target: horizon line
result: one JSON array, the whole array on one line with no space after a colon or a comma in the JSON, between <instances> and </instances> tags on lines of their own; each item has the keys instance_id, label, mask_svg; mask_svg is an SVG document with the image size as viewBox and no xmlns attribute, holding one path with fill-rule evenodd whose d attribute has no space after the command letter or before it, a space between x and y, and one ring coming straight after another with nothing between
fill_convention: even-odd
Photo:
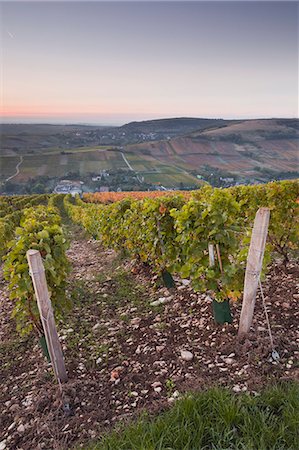
<instances>
[{"instance_id":1,"label":"horizon line","mask_svg":"<svg viewBox=\"0 0 299 450\"><path fill-rule=\"evenodd\" d=\"M265 116L247 117L233 117L228 118L222 117L208 117L186 116L166 116L164 117L154 118L124 121L110 122L100 122L70 121L58 122L54 120L46 121L41 121L34 119L26 119L29 121L24 121L16 119L8 119L12 121L2 121L3 118L0 118L0 125L52 125L69 126L73 125L90 126L104 126L106 127L113 126L117 127L136 122L144 122L164 120L185 119L211 120L238 121L261 120L299 120L299 117L294 116L282 117Z\"/></svg>"}]
</instances>

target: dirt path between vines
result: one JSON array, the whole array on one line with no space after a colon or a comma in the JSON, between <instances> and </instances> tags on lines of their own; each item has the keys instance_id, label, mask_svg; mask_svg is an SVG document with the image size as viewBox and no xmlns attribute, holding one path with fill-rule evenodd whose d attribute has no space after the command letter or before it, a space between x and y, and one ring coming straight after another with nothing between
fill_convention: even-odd
<instances>
[{"instance_id":1,"label":"dirt path between vines","mask_svg":"<svg viewBox=\"0 0 299 450\"><path fill-rule=\"evenodd\" d=\"M177 280L177 290L167 291L147 268L122 259L112 251L103 251L95 240L88 240L76 235L68 254L73 266L68 291L74 305L67 318L58 325L69 377L62 398L52 377L51 368L46 362L34 338L20 338L10 317L12 306L8 298L8 288L4 279L0 278L0 379L1 385L0 402L0 445L2 449L64 449L82 446L118 423L135 417L143 410L155 413L169 407L182 393L215 385L225 386L237 393L245 391L257 392L265 385L280 379L293 380L299 376L298 351L298 268L293 264L286 270L278 266L273 266L263 285L276 348L280 356L279 363L271 360L269 338L260 299L258 298L252 333L243 343L238 342L236 336L240 311L240 303L232 305L234 320L231 325L217 326L212 319L210 299L204 294L194 293L187 281ZM192 352L193 359L189 362L182 359L181 350ZM167 298L167 303L157 306L150 304L160 298Z\"/></svg>"}]
</instances>

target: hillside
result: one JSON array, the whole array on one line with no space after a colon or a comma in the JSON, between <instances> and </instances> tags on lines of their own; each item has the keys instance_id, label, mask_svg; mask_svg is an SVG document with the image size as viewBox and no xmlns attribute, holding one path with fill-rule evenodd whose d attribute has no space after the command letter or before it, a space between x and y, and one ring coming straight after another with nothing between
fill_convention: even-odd
<instances>
[{"instance_id":1,"label":"hillside","mask_svg":"<svg viewBox=\"0 0 299 450\"><path fill-rule=\"evenodd\" d=\"M130 131L136 133L164 133L168 134L172 136L175 135L175 136L180 135L191 132L195 130L203 130L208 129L214 127L221 127L235 121L231 121L222 119L215 119L193 118L184 117L180 118L172 118L142 121L136 122L138 121L131 122L121 127L122 130L126 132Z\"/></svg>"},{"instance_id":2,"label":"hillside","mask_svg":"<svg viewBox=\"0 0 299 450\"><path fill-rule=\"evenodd\" d=\"M162 184L170 188L180 186L195 186L198 182L197 175L210 182L217 183L223 177L232 178L234 182L244 182L266 181L277 178L288 178L298 176L298 142L299 136L298 119L276 119L227 121L220 119L173 118L129 123L120 127L111 128L77 125L2 125L1 132L0 181L12 180L17 183L23 183L35 177L66 177L70 173L75 173L88 184L91 174L99 174L102 170L125 171L132 170L137 173L139 180L143 179L146 185Z\"/></svg>"},{"instance_id":3,"label":"hillside","mask_svg":"<svg viewBox=\"0 0 299 450\"><path fill-rule=\"evenodd\" d=\"M164 119L135 122L131 122L119 127L113 127L78 125L25 124L2 124L0 128L0 134L1 156L7 155L16 156L22 154L41 154L45 152L55 153L59 150L67 150L75 148L98 145L102 144L109 145L123 145L141 142L145 139L152 140L163 139L169 137L175 137L195 131L200 131L214 127L220 127L232 122L219 119L177 118L171 119Z\"/></svg>"},{"instance_id":4,"label":"hillside","mask_svg":"<svg viewBox=\"0 0 299 450\"><path fill-rule=\"evenodd\" d=\"M218 169L236 176L248 178L258 178L270 172L280 173L298 171L298 141L299 137L298 120L275 119L267 120L252 120L236 122L221 127L193 132L173 139L130 146L126 149L135 155L143 154L148 160L155 159L165 164L178 166L187 171L192 171L196 170L201 173L202 168Z\"/></svg>"}]
</instances>

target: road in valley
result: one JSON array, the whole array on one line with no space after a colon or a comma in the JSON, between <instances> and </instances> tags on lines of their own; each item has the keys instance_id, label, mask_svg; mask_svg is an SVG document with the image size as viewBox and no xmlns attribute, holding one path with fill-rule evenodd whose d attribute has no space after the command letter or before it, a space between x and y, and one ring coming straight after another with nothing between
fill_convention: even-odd
<instances>
[{"instance_id":1,"label":"road in valley","mask_svg":"<svg viewBox=\"0 0 299 450\"><path fill-rule=\"evenodd\" d=\"M133 169L131 165L128 161L126 157L122 151L121 153L122 157L130 171L132 171L136 174L137 180L141 183L143 182L142 178L137 175L136 171Z\"/></svg>"},{"instance_id":2,"label":"road in valley","mask_svg":"<svg viewBox=\"0 0 299 450\"><path fill-rule=\"evenodd\" d=\"M5 182L8 182L9 181L18 175L20 171L19 168L23 161L23 157L21 154L20 159L19 163L16 166L16 173L6 179Z\"/></svg>"}]
</instances>

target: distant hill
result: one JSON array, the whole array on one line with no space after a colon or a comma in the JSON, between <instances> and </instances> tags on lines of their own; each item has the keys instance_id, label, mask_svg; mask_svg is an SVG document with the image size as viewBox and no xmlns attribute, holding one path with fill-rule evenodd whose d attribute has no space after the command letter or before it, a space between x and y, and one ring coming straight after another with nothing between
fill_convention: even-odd
<instances>
[{"instance_id":1,"label":"distant hill","mask_svg":"<svg viewBox=\"0 0 299 450\"><path fill-rule=\"evenodd\" d=\"M99 145L117 145L121 146L129 144L142 142L145 140L150 141L180 136L195 131L200 131L214 127L221 127L232 122L221 119L174 118L135 122L131 122L119 127L109 127L85 125L63 125L41 124L4 124L0 125L0 142L1 154L15 156L28 153L40 153L53 149L53 151L62 150L68 150L74 148Z\"/></svg>"},{"instance_id":2,"label":"distant hill","mask_svg":"<svg viewBox=\"0 0 299 450\"><path fill-rule=\"evenodd\" d=\"M198 130L202 130L214 127L220 127L233 122L228 120L220 119L215 119L193 118L184 117L180 118L172 118L152 120L136 122L131 122L120 127L124 131L139 133L167 133L171 135L179 135L187 133Z\"/></svg>"},{"instance_id":3,"label":"distant hill","mask_svg":"<svg viewBox=\"0 0 299 450\"><path fill-rule=\"evenodd\" d=\"M197 171L201 173L203 168L207 171L214 168L228 173L250 179L263 179L263 174L295 172L299 172L299 119L262 119L256 120L232 121L220 127L215 126L211 129L198 130L167 140L128 146L127 150L134 154L144 154L148 158L156 159L168 165L174 164L188 171Z\"/></svg>"},{"instance_id":4,"label":"distant hill","mask_svg":"<svg viewBox=\"0 0 299 450\"><path fill-rule=\"evenodd\" d=\"M171 188L182 183L187 186L193 185L203 179L214 183L222 177L233 178L233 182L244 182L267 181L271 179L280 178L299 177L299 119L275 119L231 120L182 117L134 122L118 127L108 127L76 125L18 124L5 124L0 127L0 182L12 176L15 182L27 180L39 176L62 176L75 172L80 176L87 176L91 173L98 173L104 170L132 170L149 183L159 183Z\"/></svg>"}]
</instances>

